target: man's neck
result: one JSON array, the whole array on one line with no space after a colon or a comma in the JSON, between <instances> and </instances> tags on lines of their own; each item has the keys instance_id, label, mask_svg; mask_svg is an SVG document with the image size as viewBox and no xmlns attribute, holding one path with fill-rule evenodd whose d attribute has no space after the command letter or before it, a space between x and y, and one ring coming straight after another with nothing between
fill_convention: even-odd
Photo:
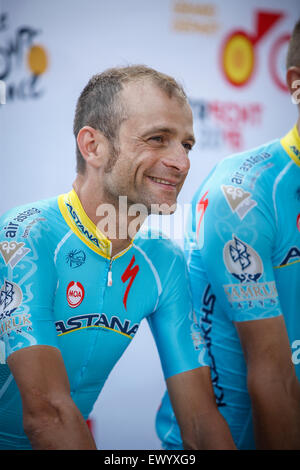
<instances>
[{"instance_id":1,"label":"man's neck","mask_svg":"<svg viewBox=\"0 0 300 470\"><path fill-rule=\"evenodd\" d=\"M73 184L73 188L76 193L87 216L96 226L100 232L106 236L111 243L111 257L112 257L124 250L129 246L132 240L140 228L146 217L139 217L137 221L137 216L128 216L128 205L124 202L124 198L118 201L106 201L100 190L91 185L79 174Z\"/></svg>"}]
</instances>

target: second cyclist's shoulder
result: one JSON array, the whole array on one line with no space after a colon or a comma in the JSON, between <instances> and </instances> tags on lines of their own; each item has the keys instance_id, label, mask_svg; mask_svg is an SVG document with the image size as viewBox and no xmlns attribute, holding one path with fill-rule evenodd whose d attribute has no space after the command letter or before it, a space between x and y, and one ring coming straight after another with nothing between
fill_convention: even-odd
<instances>
[{"instance_id":1,"label":"second cyclist's shoulder","mask_svg":"<svg viewBox=\"0 0 300 470\"><path fill-rule=\"evenodd\" d=\"M198 200L205 193L209 194L210 199L222 198L224 195L235 192L238 188L242 193L247 192L260 194L264 197L271 194L271 190L278 175L286 163L288 158L281 145L279 139L276 139L259 146L255 148L231 155L221 160L216 166L200 187L195 195L194 200Z\"/></svg>"}]
</instances>

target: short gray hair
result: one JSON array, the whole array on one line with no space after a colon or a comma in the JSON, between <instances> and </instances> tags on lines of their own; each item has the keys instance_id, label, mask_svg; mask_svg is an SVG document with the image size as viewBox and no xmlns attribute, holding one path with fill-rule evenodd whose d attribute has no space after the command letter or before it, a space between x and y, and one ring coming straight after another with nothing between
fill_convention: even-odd
<instances>
[{"instance_id":1,"label":"short gray hair","mask_svg":"<svg viewBox=\"0 0 300 470\"><path fill-rule=\"evenodd\" d=\"M119 129L122 122L126 117L126 111L121 100L117 98L125 83L141 80L150 80L162 90L170 97L176 96L184 101L187 101L187 96L182 86L173 78L165 74L143 65L136 65L117 68L111 68L99 74L93 76L83 90L77 102L73 127L74 136L77 138L78 133L83 126L90 126L101 131L113 146L118 135ZM85 170L85 161L81 154L79 147L76 142L77 172L82 174Z\"/></svg>"}]
</instances>

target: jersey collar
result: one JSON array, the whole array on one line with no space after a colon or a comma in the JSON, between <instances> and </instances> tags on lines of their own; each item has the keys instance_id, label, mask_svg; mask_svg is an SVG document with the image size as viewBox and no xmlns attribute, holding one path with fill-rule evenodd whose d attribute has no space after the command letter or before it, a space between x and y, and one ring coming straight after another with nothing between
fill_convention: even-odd
<instances>
[{"instance_id":1,"label":"jersey collar","mask_svg":"<svg viewBox=\"0 0 300 470\"><path fill-rule=\"evenodd\" d=\"M294 162L299 166L300 166L300 137L298 132L297 125L296 124L293 128L286 136L282 138L280 142L284 149Z\"/></svg>"},{"instance_id":2,"label":"jersey collar","mask_svg":"<svg viewBox=\"0 0 300 470\"><path fill-rule=\"evenodd\" d=\"M74 233L79 238L90 248L94 251L107 259L111 258L112 245L110 240L102 233L86 214L74 189L72 189L69 193L60 195L58 198L58 205L64 219ZM113 258L116 258L127 252L133 243L133 239L129 246Z\"/></svg>"}]
</instances>

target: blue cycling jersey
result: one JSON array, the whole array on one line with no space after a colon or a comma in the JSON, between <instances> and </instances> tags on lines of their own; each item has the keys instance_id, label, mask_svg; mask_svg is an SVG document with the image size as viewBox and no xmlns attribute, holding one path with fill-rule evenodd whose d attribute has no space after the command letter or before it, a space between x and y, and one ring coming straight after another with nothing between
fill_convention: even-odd
<instances>
[{"instance_id":1,"label":"blue cycling jersey","mask_svg":"<svg viewBox=\"0 0 300 470\"><path fill-rule=\"evenodd\" d=\"M179 247L166 238L148 233L139 233L126 250L111 258L111 242L103 235L86 215L74 190L67 194L14 209L1 218L0 225L0 354L0 449L30 449L30 444L23 431L21 398L15 382L6 363L7 357L16 350L35 345L48 345L59 349L62 353L70 383L72 397L85 419L89 416L96 399L109 373L135 335L142 319L147 318L158 348L165 377L204 365L204 351L193 316L189 283L184 256Z\"/></svg>"},{"instance_id":2,"label":"blue cycling jersey","mask_svg":"<svg viewBox=\"0 0 300 470\"><path fill-rule=\"evenodd\" d=\"M245 360L234 322L264 319L283 315L290 340L292 358L298 378L300 379L300 323L299 316L300 294L299 286L300 266L300 138L296 127L283 138L254 149L225 159L219 163L199 188L194 197L187 232L186 246L195 311L207 346L216 401L220 411L228 422L235 442L239 449L251 449L255 448L250 399L247 388L247 373ZM157 416L157 430L165 448L182 448L180 434L167 393Z\"/></svg>"}]
</instances>

